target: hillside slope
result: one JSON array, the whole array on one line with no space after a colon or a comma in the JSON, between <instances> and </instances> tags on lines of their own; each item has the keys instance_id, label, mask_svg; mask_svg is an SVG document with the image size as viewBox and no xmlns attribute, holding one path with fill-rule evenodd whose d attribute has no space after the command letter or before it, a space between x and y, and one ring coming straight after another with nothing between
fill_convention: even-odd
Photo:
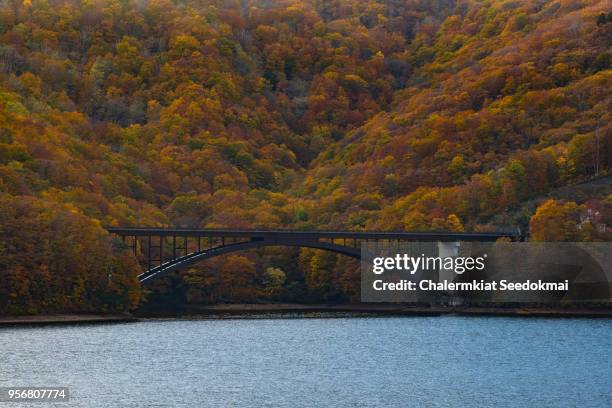
<instances>
[{"instance_id":1,"label":"hillside slope","mask_svg":"<svg viewBox=\"0 0 612 408\"><path fill-rule=\"evenodd\" d=\"M318 222L355 227L417 230L458 226L457 220L468 229L483 228L495 217L498 224L504 222L500 214L511 211L523 201L546 193L549 189L586 180L609 172L612 161L612 131L610 123L612 108L610 59L612 23L596 23L607 2L513 2L465 2L442 22L419 29L409 51L411 66L416 67L405 89L397 92L391 107L333 145L314 162L300 190L302 197L312 199Z\"/></svg>"},{"instance_id":2,"label":"hillside slope","mask_svg":"<svg viewBox=\"0 0 612 408\"><path fill-rule=\"evenodd\" d=\"M133 278L138 268L120 242L111 241L102 226L143 226L440 230L480 230L530 226L536 240L609 239L612 199L599 191L581 197L532 203L550 191L609 174L612 163L612 18L609 0L538 2L523 0L300 1L288 0L253 1L171 0L127 1L25 0L0 4L0 211L3 221L0 225L0 312L123 310L140 302L139 288ZM306 249L237 255L199 267L160 283L156 293L178 293L181 302L266 299L341 300L358 298L356 267L344 259ZM81 231L93 241L91 246L82 242ZM80 256L86 251L96 252L91 258Z\"/></svg>"}]
</instances>

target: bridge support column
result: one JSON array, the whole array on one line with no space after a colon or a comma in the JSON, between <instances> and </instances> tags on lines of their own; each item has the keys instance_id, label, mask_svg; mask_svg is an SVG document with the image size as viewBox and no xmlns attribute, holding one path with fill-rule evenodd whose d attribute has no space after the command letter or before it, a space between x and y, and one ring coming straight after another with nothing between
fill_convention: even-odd
<instances>
[{"instance_id":1,"label":"bridge support column","mask_svg":"<svg viewBox=\"0 0 612 408\"><path fill-rule=\"evenodd\" d=\"M173 235L173 259L176 259L176 235Z\"/></svg>"},{"instance_id":2,"label":"bridge support column","mask_svg":"<svg viewBox=\"0 0 612 408\"><path fill-rule=\"evenodd\" d=\"M152 237L150 234L147 239L147 260L148 270L152 269L151 268L151 262L152 256L151 258L152 244Z\"/></svg>"}]
</instances>

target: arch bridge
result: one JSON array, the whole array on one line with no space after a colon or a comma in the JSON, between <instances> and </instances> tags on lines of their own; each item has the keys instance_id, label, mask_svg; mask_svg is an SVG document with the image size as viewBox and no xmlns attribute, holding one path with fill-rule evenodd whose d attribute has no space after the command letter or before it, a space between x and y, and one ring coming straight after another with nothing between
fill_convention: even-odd
<instances>
[{"instance_id":1,"label":"arch bridge","mask_svg":"<svg viewBox=\"0 0 612 408\"><path fill-rule=\"evenodd\" d=\"M109 232L120 237L140 261L144 270L138 277L141 283L147 282L154 278L176 270L182 269L205 259L238 251L268 246L282 246L305 247L326 250L358 259L361 259L361 244L365 242L389 243L394 242L427 241L449 242L464 241L493 241L505 237L515 240L523 239L519 235L505 232L466 233L446 232L390 232L267 230L198 229L146 228L108 228Z\"/></svg>"}]
</instances>

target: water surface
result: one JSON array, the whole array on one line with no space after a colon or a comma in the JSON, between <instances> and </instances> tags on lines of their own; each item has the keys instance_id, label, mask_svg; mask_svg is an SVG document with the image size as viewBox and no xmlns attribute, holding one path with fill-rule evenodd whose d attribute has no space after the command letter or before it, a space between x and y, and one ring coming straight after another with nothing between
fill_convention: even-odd
<instances>
[{"instance_id":1,"label":"water surface","mask_svg":"<svg viewBox=\"0 0 612 408\"><path fill-rule=\"evenodd\" d=\"M612 319L564 319L443 316L433 317L149 321L127 324L0 328L0 386L69 386L71 402L52 406L98 407L498 407L612 407Z\"/></svg>"}]
</instances>

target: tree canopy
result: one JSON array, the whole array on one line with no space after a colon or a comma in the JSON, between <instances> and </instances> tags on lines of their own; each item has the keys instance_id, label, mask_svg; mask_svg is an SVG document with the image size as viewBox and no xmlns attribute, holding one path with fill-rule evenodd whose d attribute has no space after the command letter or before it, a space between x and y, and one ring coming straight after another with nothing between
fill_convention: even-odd
<instances>
[{"instance_id":1,"label":"tree canopy","mask_svg":"<svg viewBox=\"0 0 612 408\"><path fill-rule=\"evenodd\" d=\"M335 1L303 0L146 0L10 0L0 4L0 178L1 256L0 312L20 313L51 308L51 302L60 310L127 310L142 296L133 279L138 267L101 226L142 226L481 231L519 226L541 240L610 239L610 172L612 161L612 54L612 26L608 1L598 0L544 2L495 0L365 0ZM357 265L341 258L308 250L278 252L263 251L230 257L223 263L210 262L182 275L177 284L192 301L251 300L261 297L342 300L358 299ZM548 201L561 188L600 179L609 180L587 194ZM48 282L53 289L43 293L37 282ZM111 266L115 271L109 284L104 277ZM97 243L88 249L80 236Z\"/></svg>"}]
</instances>

